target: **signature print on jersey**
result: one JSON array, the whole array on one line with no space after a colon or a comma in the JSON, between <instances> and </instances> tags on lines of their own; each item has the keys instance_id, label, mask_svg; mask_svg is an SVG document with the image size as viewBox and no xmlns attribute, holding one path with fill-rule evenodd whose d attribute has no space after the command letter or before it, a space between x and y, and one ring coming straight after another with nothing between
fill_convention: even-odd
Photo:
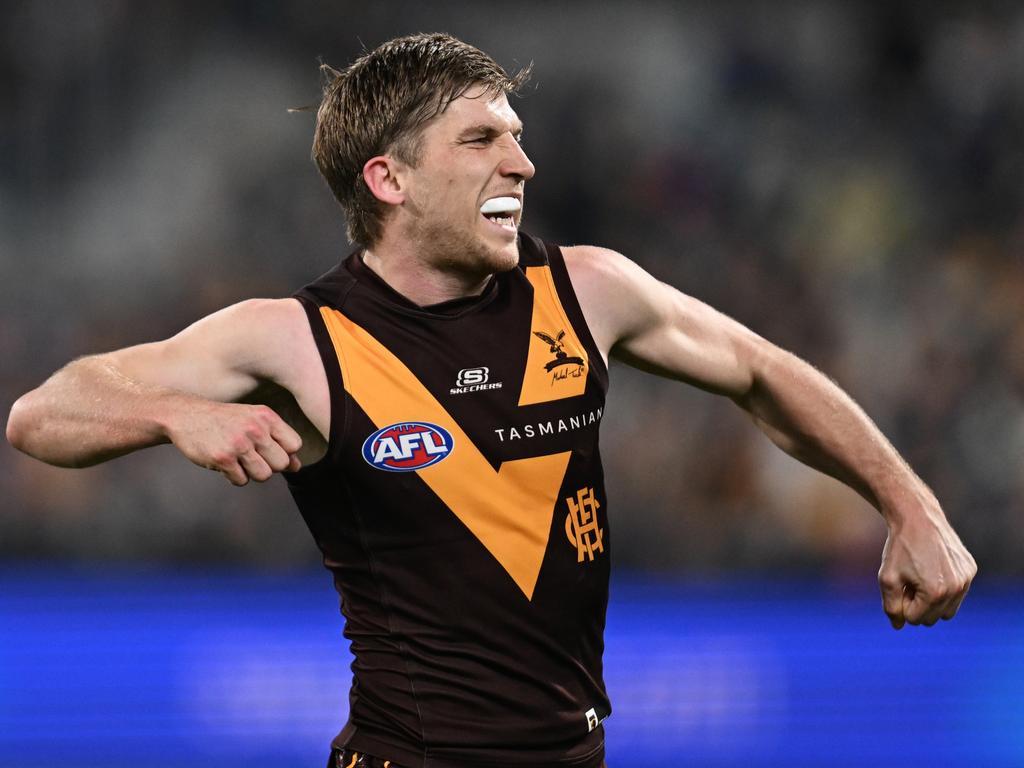
<instances>
[{"instance_id":1,"label":"signature print on jersey","mask_svg":"<svg viewBox=\"0 0 1024 768\"><path fill-rule=\"evenodd\" d=\"M526 275L533 289L533 303L526 365L518 405L525 406L580 396L586 393L589 367L588 354L562 304L549 266L527 267Z\"/></svg>"},{"instance_id":2,"label":"signature print on jersey","mask_svg":"<svg viewBox=\"0 0 1024 768\"><path fill-rule=\"evenodd\" d=\"M362 454L366 462L378 469L395 472L405 472L419 470L437 463L448 457L454 448L454 440L451 434L441 426L427 422L401 422L384 427L371 434L363 443Z\"/></svg>"},{"instance_id":3,"label":"signature print on jersey","mask_svg":"<svg viewBox=\"0 0 1024 768\"><path fill-rule=\"evenodd\" d=\"M584 371L584 360L578 356L571 356L564 351L566 331L562 329L553 337L545 331L533 331L534 335L550 346L550 351L556 357L545 364L545 371L553 372L552 385L556 381L571 377L575 378L581 376Z\"/></svg>"}]
</instances>

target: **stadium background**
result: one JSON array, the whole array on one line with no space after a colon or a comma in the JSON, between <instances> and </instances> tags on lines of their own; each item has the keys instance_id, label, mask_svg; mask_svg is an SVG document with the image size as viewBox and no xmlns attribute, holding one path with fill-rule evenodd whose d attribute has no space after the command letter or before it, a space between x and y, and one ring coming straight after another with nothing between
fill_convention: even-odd
<instances>
[{"instance_id":1,"label":"stadium background","mask_svg":"<svg viewBox=\"0 0 1024 768\"><path fill-rule=\"evenodd\" d=\"M796 2L754 3L521 3L15 2L4 3L0 52L0 409L74 356L170 335L203 314L247 296L284 296L347 253L343 221L308 158L313 116L285 111L318 99L317 58L340 67L386 38L415 31L447 30L485 49L509 69L533 61L535 78L515 107L526 124L524 145L539 170L529 187L525 229L557 242L608 245L814 363L853 394L932 487L981 566L981 578L957 621L929 630L889 631L873 583L885 527L860 497L778 453L733 404L616 366L603 431L617 572L609 621L608 680L617 710L608 723L611 764L700 765L1024 764L1024 167L1024 9L1011 2L971 4ZM61 471L28 460L3 443L0 457L0 766L83 765L317 765L344 715L345 657L329 580L280 480L239 490L158 448L89 470Z\"/></svg>"}]
</instances>

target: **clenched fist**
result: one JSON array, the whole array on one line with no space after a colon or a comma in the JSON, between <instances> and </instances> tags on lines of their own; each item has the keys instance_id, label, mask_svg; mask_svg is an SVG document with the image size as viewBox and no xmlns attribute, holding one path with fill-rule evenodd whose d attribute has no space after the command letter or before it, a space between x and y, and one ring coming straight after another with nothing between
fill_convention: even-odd
<instances>
[{"instance_id":1,"label":"clenched fist","mask_svg":"<svg viewBox=\"0 0 1024 768\"><path fill-rule=\"evenodd\" d=\"M906 516L897 523L890 522L888 536L884 547L879 577L884 609L895 629L901 629L905 623L932 626L940 619L951 619L957 612L977 572L976 562L947 521L937 503L918 514Z\"/></svg>"},{"instance_id":2,"label":"clenched fist","mask_svg":"<svg viewBox=\"0 0 1024 768\"><path fill-rule=\"evenodd\" d=\"M251 480L264 483L274 472L297 471L301 465L297 456L302 444L301 436L272 409L263 405L236 404L207 401L183 412L169 425L168 430L171 441L189 460L198 465L221 473L235 486L244 486Z\"/></svg>"}]
</instances>

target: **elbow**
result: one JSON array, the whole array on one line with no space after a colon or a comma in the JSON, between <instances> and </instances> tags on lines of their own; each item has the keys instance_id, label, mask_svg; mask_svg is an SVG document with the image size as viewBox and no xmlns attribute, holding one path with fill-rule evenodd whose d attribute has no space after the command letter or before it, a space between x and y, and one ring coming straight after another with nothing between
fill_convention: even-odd
<instances>
[{"instance_id":1,"label":"elbow","mask_svg":"<svg viewBox=\"0 0 1024 768\"><path fill-rule=\"evenodd\" d=\"M15 402L10 411L5 431L8 442L16 449L36 459L60 466L66 466L56 462L48 455L53 449L47 445L49 430L45 429L47 421L35 390L24 395Z\"/></svg>"},{"instance_id":2,"label":"elbow","mask_svg":"<svg viewBox=\"0 0 1024 768\"><path fill-rule=\"evenodd\" d=\"M19 398L14 404L9 415L5 431L7 440L13 447L29 456L54 466L72 468L80 465L69 458L53 444L53 433L46 428L46 417L33 391Z\"/></svg>"},{"instance_id":3,"label":"elbow","mask_svg":"<svg viewBox=\"0 0 1024 768\"><path fill-rule=\"evenodd\" d=\"M30 456L36 456L34 445L38 446L38 436L42 430L43 420L35 390L17 398L11 407L6 429L7 441L19 451Z\"/></svg>"},{"instance_id":4,"label":"elbow","mask_svg":"<svg viewBox=\"0 0 1024 768\"><path fill-rule=\"evenodd\" d=\"M11 409L6 426L6 439L12 446L21 451L26 452L27 437L31 429L30 424L31 418L27 401L28 395L24 395L15 402Z\"/></svg>"}]
</instances>

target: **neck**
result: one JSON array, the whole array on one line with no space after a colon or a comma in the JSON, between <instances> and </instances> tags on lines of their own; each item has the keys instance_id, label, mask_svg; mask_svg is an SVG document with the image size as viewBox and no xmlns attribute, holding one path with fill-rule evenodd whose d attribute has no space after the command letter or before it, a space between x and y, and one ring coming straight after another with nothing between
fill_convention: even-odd
<instances>
[{"instance_id":1,"label":"neck","mask_svg":"<svg viewBox=\"0 0 1024 768\"><path fill-rule=\"evenodd\" d=\"M372 248L363 249L362 258L364 263L393 289L419 306L427 306L455 299L480 295L487 285L492 273L482 274L459 269L451 265L436 265L422 259L422 251L412 248L403 248L383 241Z\"/></svg>"}]
</instances>

